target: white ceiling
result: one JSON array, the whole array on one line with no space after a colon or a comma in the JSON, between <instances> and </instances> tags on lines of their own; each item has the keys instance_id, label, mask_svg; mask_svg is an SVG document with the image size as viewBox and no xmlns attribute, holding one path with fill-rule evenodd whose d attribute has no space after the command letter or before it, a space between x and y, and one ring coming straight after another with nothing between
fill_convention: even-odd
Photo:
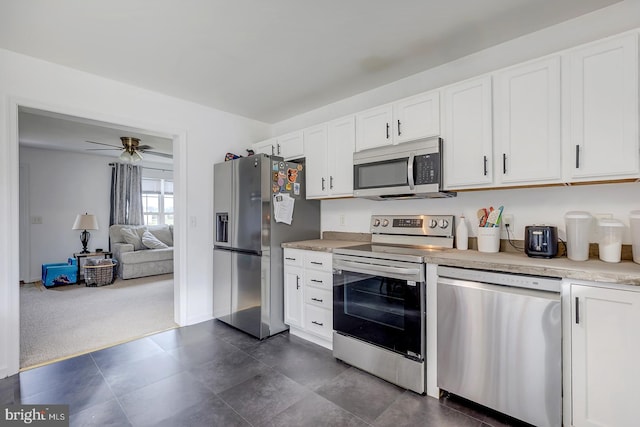
<instances>
[{"instance_id":1,"label":"white ceiling","mask_svg":"<svg viewBox=\"0 0 640 427\"><path fill-rule=\"evenodd\" d=\"M0 0L0 47L269 123L273 123L408 76L488 47L615 3L620 0L233 0L112 0L108 1L48 0Z\"/></svg>"}]
</instances>

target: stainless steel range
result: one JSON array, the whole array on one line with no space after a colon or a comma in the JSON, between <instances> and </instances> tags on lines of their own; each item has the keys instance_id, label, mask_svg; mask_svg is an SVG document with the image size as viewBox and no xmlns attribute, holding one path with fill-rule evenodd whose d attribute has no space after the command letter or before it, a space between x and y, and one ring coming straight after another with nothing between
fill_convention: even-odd
<instances>
[{"instance_id":1,"label":"stainless steel range","mask_svg":"<svg viewBox=\"0 0 640 427\"><path fill-rule=\"evenodd\" d=\"M425 390L426 326L426 290L425 255L430 251L453 247L454 215L417 215L405 216L373 215L371 221L372 243L364 245L334 250L333 261L334 272L333 276L334 322L333 353L336 358L398 385L422 394Z\"/></svg>"}]
</instances>

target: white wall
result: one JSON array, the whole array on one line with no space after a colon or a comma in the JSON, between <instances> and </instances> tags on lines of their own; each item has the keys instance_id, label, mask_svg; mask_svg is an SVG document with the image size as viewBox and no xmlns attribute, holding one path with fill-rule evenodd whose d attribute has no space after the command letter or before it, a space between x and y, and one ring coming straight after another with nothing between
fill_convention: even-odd
<instances>
[{"instance_id":1,"label":"white wall","mask_svg":"<svg viewBox=\"0 0 640 427\"><path fill-rule=\"evenodd\" d=\"M213 109L4 50L0 50L0 130L0 198L0 310L0 378L18 371L19 357L19 320L18 189L17 105L21 105L154 132L174 139L174 166L177 197L175 254L178 260L175 276L177 284L176 301L180 301L176 311L178 324L195 323L212 317L212 288L213 204L212 197L213 179L212 164L223 161L226 151L242 152L251 142L263 139L268 135L268 125Z\"/></svg>"},{"instance_id":2,"label":"white wall","mask_svg":"<svg viewBox=\"0 0 640 427\"><path fill-rule=\"evenodd\" d=\"M592 214L609 214L625 223L624 243L630 244L629 211L640 210L640 183L631 183L549 187L461 192L455 198L443 199L376 201L358 199L322 200L322 214L321 218L323 231L338 231L369 232L370 215L375 214L438 214L455 215L457 220L462 213L466 217L470 236L476 237L476 213L479 208L504 206L504 213L513 215L514 234L510 237L520 240L524 240L524 229L526 225L542 224L558 226L559 236L564 240L566 236L564 218L566 212L574 210L588 211ZM345 216L345 225L340 225L340 215ZM507 238L504 230L502 238Z\"/></svg>"}]
</instances>

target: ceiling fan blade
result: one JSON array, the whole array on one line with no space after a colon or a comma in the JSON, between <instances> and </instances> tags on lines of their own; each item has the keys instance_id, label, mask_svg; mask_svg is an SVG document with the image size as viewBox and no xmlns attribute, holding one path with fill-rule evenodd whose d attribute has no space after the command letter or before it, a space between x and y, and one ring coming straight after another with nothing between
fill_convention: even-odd
<instances>
[{"instance_id":1,"label":"ceiling fan blade","mask_svg":"<svg viewBox=\"0 0 640 427\"><path fill-rule=\"evenodd\" d=\"M143 151L144 154L154 155L156 156L168 158L172 159L173 158L172 154L168 154L164 153L149 151Z\"/></svg>"},{"instance_id":2,"label":"ceiling fan blade","mask_svg":"<svg viewBox=\"0 0 640 427\"><path fill-rule=\"evenodd\" d=\"M123 149L121 148L122 147L116 146L109 144L98 142L87 140L84 141L89 143L101 145L112 147L115 149Z\"/></svg>"},{"instance_id":3,"label":"ceiling fan blade","mask_svg":"<svg viewBox=\"0 0 640 427\"><path fill-rule=\"evenodd\" d=\"M151 149L154 147L147 145L139 145L138 144L137 149L142 150L146 150Z\"/></svg>"},{"instance_id":4,"label":"ceiling fan blade","mask_svg":"<svg viewBox=\"0 0 640 427\"><path fill-rule=\"evenodd\" d=\"M93 148L84 149L87 151L108 151L117 150L121 151L122 149L114 147L115 148L97 148L91 149Z\"/></svg>"}]
</instances>

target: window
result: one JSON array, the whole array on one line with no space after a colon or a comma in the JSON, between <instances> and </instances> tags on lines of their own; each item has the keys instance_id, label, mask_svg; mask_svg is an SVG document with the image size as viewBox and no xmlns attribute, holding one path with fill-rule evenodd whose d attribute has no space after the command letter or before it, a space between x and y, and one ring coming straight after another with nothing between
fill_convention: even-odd
<instances>
[{"instance_id":1,"label":"window","mask_svg":"<svg viewBox=\"0 0 640 427\"><path fill-rule=\"evenodd\" d=\"M144 223L147 225L159 225L161 224L174 225L174 207L173 182L165 179L157 179L143 178L142 183L142 191L143 207Z\"/></svg>"}]
</instances>

